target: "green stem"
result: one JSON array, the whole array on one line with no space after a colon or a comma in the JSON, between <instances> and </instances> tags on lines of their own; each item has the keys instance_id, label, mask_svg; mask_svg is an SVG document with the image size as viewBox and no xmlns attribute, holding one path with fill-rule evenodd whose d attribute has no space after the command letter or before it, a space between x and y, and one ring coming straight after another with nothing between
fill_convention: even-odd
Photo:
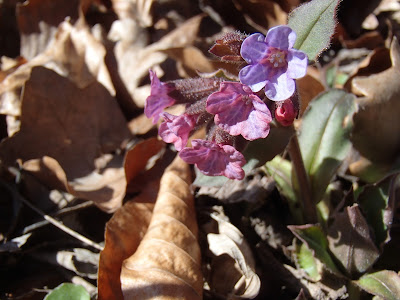
<instances>
[{"instance_id":1,"label":"green stem","mask_svg":"<svg viewBox=\"0 0 400 300\"><path fill-rule=\"evenodd\" d=\"M294 169L295 173L298 183L299 191L303 209L304 219L306 223L317 223L317 212L312 197L311 188L308 175L307 175L301 153L297 136L295 133L290 140L288 146L288 150Z\"/></svg>"}]
</instances>

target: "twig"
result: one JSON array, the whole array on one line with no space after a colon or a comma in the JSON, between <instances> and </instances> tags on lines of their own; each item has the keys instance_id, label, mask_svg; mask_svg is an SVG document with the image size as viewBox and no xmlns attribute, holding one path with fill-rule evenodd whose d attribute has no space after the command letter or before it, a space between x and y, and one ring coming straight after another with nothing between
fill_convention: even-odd
<instances>
[{"instance_id":1,"label":"twig","mask_svg":"<svg viewBox=\"0 0 400 300\"><path fill-rule=\"evenodd\" d=\"M23 197L23 196L16 192L14 188L10 187L7 183L0 181L0 184L6 188L12 193L18 197L19 199L23 203L39 214L46 220L53 225L57 227L66 233L86 244L92 247L101 251L103 250L103 247L71 229L55 219L46 214L32 204Z\"/></svg>"},{"instance_id":2,"label":"twig","mask_svg":"<svg viewBox=\"0 0 400 300\"><path fill-rule=\"evenodd\" d=\"M308 223L317 223L317 214L316 207L313 201L312 197L311 188L308 176L306 172L300 149L296 133L295 133L289 141L288 150L295 171L296 177L298 181L300 195L303 207L304 220Z\"/></svg>"},{"instance_id":3,"label":"twig","mask_svg":"<svg viewBox=\"0 0 400 300\"><path fill-rule=\"evenodd\" d=\"M39 209L33 205L23 197L20 194L21 201L26 205L39 214L46 220L53 225L60 229L66 233L79 240L88 245L101 251L103 250L103 247L80 234L66 226L60 222L46 214Z\"/></svg>"},{"instance_id":4,"label":"twig","mask_svg":"<svg viewBox=\"0 0 400 300\"><path fill-rule=\"evenodd\" d=\"M69 213L75 211L92 206L94 202L90 201L87 201L80 204L71 207L67 207L60 210L56 213L51 215L51 217L55 217ZM47 225L51 223L50 222L46 220L41 220L43 221L40 221L25 227L23 231L23 234L27 233Z\"/></svg>"}]
</instances>

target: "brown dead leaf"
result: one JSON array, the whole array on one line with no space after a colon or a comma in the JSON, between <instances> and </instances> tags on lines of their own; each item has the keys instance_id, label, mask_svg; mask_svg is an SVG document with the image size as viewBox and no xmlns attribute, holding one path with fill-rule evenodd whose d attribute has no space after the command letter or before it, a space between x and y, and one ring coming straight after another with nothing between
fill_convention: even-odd
<instances>
[{"instance_id":1,"label":"brown dead leaf","mask_svg":"<svg viewBox=\"0 0 400 300\"><path fill-rule=\"evenodd\" d=\"M379 256L379 251L376 247L372 239L369 231L369 227L365 219L362 215L357 204L350 207L346 207L344 212L337 213L332 224L328 227L328 234L327 238L329 243L329 248L348 273L351 275L358 275L370 268Z\"/></svg>"},{"instance_id":2,"label":"brown dead leaf","mask_svg":"<svg viewBox=\"0 0 400 300\"><path fill-rule=\"evenodd\" d=\"M194 207L193 198L190 187L191 179L189 166L178 157L174 161L166 170L161 180L160 187L151 222L145 235L136 252L123 262L121 274L122 292L125 299L202 299L203 284L200 264L201 257L200 250L197 240L197 224Z\"/></svg>"},{"instance_id":3,"label":"brown dead leaf","mask_svg":"<svg viewBox=\"0 0 400 300\"><path fill-rule=\"evenodd\" d=\"M130 136L124 118L115 100L101 84L95 82L81 90L69 80L48 69L41 67L32 68L31 78L25 84L22 104L21 127L20 131L0 144L0 151L3 162L8 165L13 165L18 158L25 162L32 159L40 159L46 155L55 159L65 173L69 187L73 190L75 195L92 200L108 211L115 210L121 203L125 190L125 178L122 166L122 158L112 157L102 168L96 168L95 159L120 147L122 142ZM111 198L118 202L109 207Z\"/></svg>"},{"instance_id":4,"label":"brown dead leaf","mask_svg":"<svg viewBox=\"0 0 400 300\"><path fill-rule=\"evenodd\" d=\"M302 116L310 101L316 97L319 94L325 90L324 86L317 78L319 77L311 75L317 72L314 68L309 67L308 72L305 77L301 78L296 81L299 94L300 102L300 116Z\"/></svg>"},{"instance_id":5,"label":"brown dead leaf","mask_svg":"<svg viewBox=\"0 0 400 300\"><path fill-rule=\"evenodd\" d=\"M135 252L143 237L147 229L151 219L154 204L148 203L141 203L140 199L136 198L135 201L129 201L124 206L117 210L106 226L105 237L105 247L100 256L98 275L98 300L107 300L111 299L118 300L123 298L121 287L120 274L123 261Z\"/></svg>"},{"instance_id":6,"label":"brown dead leaf","mask_svg":"<svg viewBox=\"0 0 400 300\"><path fill-rule=\"evenodd\" d=\"M400 112L400 86L398 80L400 77L400 47L396 38L394 38L391 47L391 53L392 67L380 73L366 77L357 77L352 80L352 88L354 92L364 95L364 97L358 99L359 109L355 114L353 118L354 124L351 139L355 147L360 153L371 161L380 162L391 162L398 156L400 149L400 135L396 134L400 131L400 120L399 116Z\"/></svg>"},{"instance_id":7,"label":"brown dead leaf","mask_svg":"<svg viewBox=\"0 0 400 300\"><path fill-rule=\"evenodd\" d=\"M196 38L197 34L203 15L198 15L188 20L156 42L146 47L142 44L138 44L138 40L141 41L146 40L140 32L135 32L139 29L132 28L132 33L126 32L126 26L119 26L112 32L113 38L109 34L109 38L117 42L114 49L115 56L118 63L118 72L126 88L135 102L140 107L144 107L144 103L148 94L140 92L139 87L143 78L148 76L149 69L160 64L166 60L168 55L162 51L173 48L182 48L192 45Z\"/></svg>"},{"instance_id":8,"label":"brown dead leaf","mask_svg":"<svg viewBox=\"0 0 400 300\"><path fill-rule=\"evenodd\" d=\"M124 169L125 167L126 180L128 185L142 172L146 171L146 166L150 158L158 154L165 146L164 142L155 138L150 138L141 142L140 142L127 152L125 156Z\"/></svg>"},{"instance_id":9,"label":"brown dead leaf","mask_svg":"<svg viewBox=\"0 0 400 300\"><path fill-rule=\"evenodd\" d=\"M207 238L210 251L215 255L212 259L212 268L209 283L211 289L223 298L232 299L251 299L256 297L259 292L261 284L259 277L255 272L255 263L251 249L242 233L233 225L229 221L229 219L223 213L215 211L210 216L218 223L218 234L208 233Z\"/></svg>"},{"instance_id":10,"label":"brown dead leaf","mask_svg":"<svg viewBox=\"0 0 400 300\"><path fill-rule=\"evenodd\" d=\"M271 27L279 25L283 25L287 23L287 14L289 10L285 12L281 7L276 1L254 0L235 0L234 2L237 8L243 13L245 17L247 22L261 32L264 33ZM290 7L293 9L296 5Z\"/></svg>"},{"instance_id":11,"label":"brown dead leaf","mask_svg":"<svg viewBox=\"0 0 400 300\"><path fill-rule=\"evenodd\" d=\"M141 27L149 27L153 25L151 10L154 0L135 0L131 1L121 0L112 0L113 9L120 19L131 19L137 21Z\"/></svg>"},{"instance_id":12,"label":"brown dead leaf","mask_svg":"<svg viewBox=\"0 0 400 300\"><path fill-rule=\"evenodd\" d=\"M115 91L111 79L104 61L106 51L103 45L93 37L87 25L82 21L73 26L67 21L60 24L55 37L44 52L32 59L27 63L21 66L14 72L7 76L0 85L0 113L13 116L19 116L21 105L21 91L23 86L30 76L32 68L36 66L44 66L49 69L51 69L75 83L80 88L84 88L97 81L107 88L111 95L115 95Z\"/></svg>"},{"instance_id":13,"label":"brown dead leaf","mask_svg":"<svg viewBox=\"0 0 400 300\"><path fill-rule=\"evenodd\" d=\"M23 3L17 3L17 20L19 29L21 36L21 55L29 60L44 51L55 35L59 24L63 22L66 17L69 17L73 23L78 19L79 11L79 6L80 0L63 0L59 1L47 0L30 0Z\"/></svg>"}]
</instances>

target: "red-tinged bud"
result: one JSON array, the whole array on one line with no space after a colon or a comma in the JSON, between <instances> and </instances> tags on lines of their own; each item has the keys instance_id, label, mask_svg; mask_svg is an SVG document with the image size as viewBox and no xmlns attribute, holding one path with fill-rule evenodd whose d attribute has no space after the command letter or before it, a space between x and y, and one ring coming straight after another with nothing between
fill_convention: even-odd
<instances>
[{"instance_id":1,"label":"red-tinged bud","mask_svg":"<svg viewBox=\"0 0 400 300\"><path fill-rule=\"evenodd\" d=\"M276 102L275 119L283 126L288 126L292 125L294 120L297 116L298 115L298 111L290 98L288 99L280 102Z\"/></svg>"},{"instance_id":2,"label":"red-tinged bud","mask_svg":"<svg viewBox=\"0 0 400 300\"><path fill-rule=\"evenodd\" d=\"M210 48L209 52L221 58L221 60L231 62L242 62L244 61L240 54L240 50L242 43L247 36L237 31L229 32L223 35L221 38L217 39L215 44Z\"/></svg>"}]
</instances>

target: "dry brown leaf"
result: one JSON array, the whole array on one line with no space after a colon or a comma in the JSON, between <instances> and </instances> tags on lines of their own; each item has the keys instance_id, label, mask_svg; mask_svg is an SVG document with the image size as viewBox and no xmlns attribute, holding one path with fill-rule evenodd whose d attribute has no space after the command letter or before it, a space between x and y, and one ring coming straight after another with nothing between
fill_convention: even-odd
<instances>
[{"instance_id":1,"label":"dry brown leaf","mask_svg":"<svg viewBox=\"0 0 400 300\"><path fill-rule=\"evenodd\" d=\"M197 32L199 28L203 16L199 15L187 20L177 28L166 35L158 41L146 47L136 42L143 40L143 36L132 28L133 33L126 32L126 28L119 25L119 31L113 33L114 37L108 38L118 41L114 49L115 56L118 63L118 68L119 74L126 88L136 103L138 107L144 107L144 103L148 94L141 93L139 87L143 78L148 76L149 69L160 64L166 60L168 55L162 51L173 48L183 48L192 45L197 36Z\"/></svg>"},{"instance_id":2,"label":"dry brown leaf","mask_svg":"<svg viewBox=\"0 0 400 300\"><path fill-rule=\"evenodd\" d=\"M115 210L120 204L124 195L126 186L124 172L122 166L122 158L116 156L108 161L106 165L96 169L95 160L103 155L116 150L129 135L125 120L115 100L101 84L95 82L81 90L69 80L48 69L41 67L32 68L31 78L25 84L22 104L21 127L20 131L0 144L0 151L3 162L8 165L13 165L18 158L24 162L33 159L40 159L44 156L49 156L56 160L65 173L68 180L68 184L73 190L75 195L95 201L108 211ZM111 209L108 202L112 199Z\"/></svg>"},{"instance_id":3,"label":"dry brown leaf","mask_svg":"<svg viewBox=\"0 0 400 300\"><path fill-rule=\"evenodd\" d=\"M93 37L87 25L82 21L73 26L65 20L59 27L55 37L44 52L18 68L17 70L6 77L0 85L0 113L13 116L19 116L21 104L21 89L30 76L32 68L36 66L44 66L52 70L74 82L79 88L84 88L97 81L107 88L111 95L115 95L115 91L111 79L104 61L106 51L103 45Z\"/></svg>"},{"instance_id":4,"label":"dry brown leaf","mask_svg":"<svg viewBox=\"0 0 400 300\"><path fill-rule=\"evenodd\" d=\"M134 20L138 22L141 27L149 27L153 25L151 10L154 0L129 0L131 1L123 0L112 0L113 9L120 19L125 19L125 18Z\"/></svg>"},{"instance_id":5,"label":"dry brown leaf","mask_svg":"<svg viewBox=\"0 0 400 300\"><path fill-rule=\"evenodd\" d=\"M255 0L234 0L235 4L239 10L243 13L245 17L247 22L261 32L264 33L271 27L279 25L283 25L287 23L287 14L289 11L284 11L275 1ZM290 8L294 8L294 6Z\"/></svg>"},{"instance_id":6,"label":"dry brown leaf","mask_svg":"<svg viewBox=\"0 0 400 300\"><path fill-rule=\"evenodd\" d=\"M210 216L218 223L218 234L212 233L207 233L207 238L210 251L216 256L212 258L212 273L208 282L212 291L217 293L222 297L228 299L253 299L258 295L261 284L259 277L255 272L255 262L250 248L242 233L236 227L230 223L228 218L220 211L214 211Z\"/></svg>"},{"instance_id":7,"label":"dry brown leaf","mask_svg":"<svg viewBox=\"0 0 400 300\"><path fill-rule=\"evenodd\" d=\"M310 101L316 97L319 94L325 90L324 86L317 78L319 77L310 75L316 73L315 69L309 67L308 72L305 77L301 78L297 80L297 86L299 94L300 100L300 116L302 116Z\"/></svg>"},{"instance_id":8,"label":"dry brown leaf","mask_svg":"<svg viewBox=\"0 0 400 300\"><path fill-rule=\"evenodd\" d=\"M105 237L105 247L100 256L98 275L98 300L107 300L111 299L118 300L123 299L120 277L122 262L135 252L143 237L147 229L151 219L154 204L148 203L140 203L140 199L136 198L135 201L129 201L124 206L117 210L106 226Z\"/></svg>"},{"instance_id":9,"label":"dry brown leaf","mask_svg":"<svg viewBox=\"0 0 400 300\"><path fill-rule=\"evenodd\" d=\"M122 292L125 299L202 299L203 282L200 264L201 256L200 250L197 240L197 226L193 198L190 187L191 179L189 166L178 157L174 161L166 170L161 180L160 187L151 222L147 231L135 254L134 254L123 262L121 274Z\"/></svg>"},{"instance_id":10,"label":"dry brown leaf","mask_svg":"<svg viewBox=\"0 0 400 300\"><path fill-rule=\"evenodd\" d=\"M59 1L47 0L31 0L17 4L17 18L18 26L21 36L21 55L29 60L43 52L54 37L56 33L58 25L63 22L66 17L70 17L73 22L78 19L79 11L79 6L80 0L63 0Z\"/></svg>"},{"instance_id":11,"label":"dry brown leaf","mask_svg":"<svg viewBox=\"0 0 400 300\"><path fill-rule=\"evenodd\" d=\"M400 77L400 47L396 38L393 38L390 54L391 52L392 67L380 73L366 77L357 77L352 80L352 91L365 96L358 99L359 109L353 117L354 123L351 139L356 149L364 156L370 160L376 162L391 162L398 156L400 149L400 135L396 134L400 131L400 121L399 117L400 109L400 86L398 80Z\"/></svg>"},{"instance_id":12,"label":"dry brown leaf","mask_svg":"<svg viewBox=\"0 0 400 300\"><path fill-rule=\"evenodd\" d=\"M124 166L126 179L128 185L142 172L146 171L146 166L150 158L158 154L165 146L164 142L155 138L150 138L137 144L131 149L126 153L125 158Z\"/></svg>"}]
</instances>

